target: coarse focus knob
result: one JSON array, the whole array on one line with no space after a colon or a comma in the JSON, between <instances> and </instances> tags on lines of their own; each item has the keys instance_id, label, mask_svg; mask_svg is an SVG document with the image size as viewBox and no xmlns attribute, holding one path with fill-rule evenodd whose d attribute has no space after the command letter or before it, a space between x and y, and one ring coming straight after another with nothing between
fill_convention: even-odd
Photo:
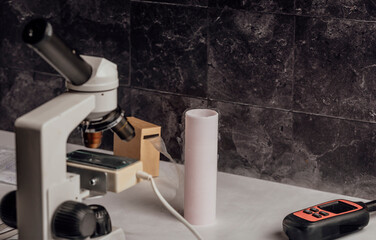
<instances>
[{"instance_id":1,"label":"coarse focus knob","mask_svg":"<svg viewBox=\"0 0 376 240\"><path fill-rule=\"evenodd\" d=\"M94 233L91 237L94 238L105 235L109 234L112 230L112 226L110 217L107 211L103 206L99 205L89 205L89 206L94 212L96 219L96 229Z\"/></svg>"},{"instance_id":2,"label":"coarse focus knob","mask_svg":"<svg viewBox=\"0 0 376 240\"><path fill-rule=\"evenodd\" d=\"M2 199L0 205L0 217L3 222L8 226L13 228L17 228L17 220L16 201L16 191L12 191L5 195Z\"/></svg>"},{"instance_id":3,"label":"coarse focus knob","mask_svg":"<svg viewBox=\"0 0 376 240\"><path fill-rule=\"evenodd\" d=\"M69 239L84 239L90 236L94 233L96 226L96 220L94 212L90 208L90 207L82 203L73 201L66 201L59 206L55 212L52 222L52 230L55 236L57 237Z\"/></svg>"}]
</instances>

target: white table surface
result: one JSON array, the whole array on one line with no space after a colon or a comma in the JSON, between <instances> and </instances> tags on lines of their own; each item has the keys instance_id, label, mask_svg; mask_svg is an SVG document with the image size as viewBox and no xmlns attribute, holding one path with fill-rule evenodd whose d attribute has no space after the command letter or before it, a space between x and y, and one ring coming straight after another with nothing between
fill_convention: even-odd
<instances>
[{"instance_id":1,"label":"white table surface","mask_svg":"<svg viewBox=\"0 0 376 240\"><path fill-rule=\"evenodd\" d=\"M217 221L214 225L196 227L206 240L233 239L272 240L287 240L282 231L282 219L291 212L334 199L341 198L352 200L363 200L361 199L282 184L219 172L218 176ZM152 191L149 182L144 181L118 194L110 193L99 199L86 200L85 203L96 203L104 205L110 213L113 225L120 227L124 230L127 240L139 240L162 239L166 240L187 239L195 239L191 233L179 222L167 212ZM176 177L175 168L169 163L161 162L160 171L160 177L156 179L157 184L161 191L168 201L172 200L176 192L173 181ZM366 228L352 235L340 238L346 240L368 240L375 239L376 233L376 214L371 214L370 223ZM0 130L0 147L14 148L14 134ZM0 196L13 189L13 186L0 184ZM68 144L67 149L71 151L83 147L75 145Z\"/></svg>"}]
</instances>

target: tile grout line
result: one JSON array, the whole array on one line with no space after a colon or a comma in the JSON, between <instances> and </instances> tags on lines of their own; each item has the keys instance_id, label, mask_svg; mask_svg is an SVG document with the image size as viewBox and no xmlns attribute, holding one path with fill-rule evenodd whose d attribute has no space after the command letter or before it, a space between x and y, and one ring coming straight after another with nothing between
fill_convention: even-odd
<instances>
[{"instance_id":1,"label":"tile grout line","mask_svg":"<svg viewBox=\"0 0 376 240\"><path fill-rule=\"evenodd\" d=\"M293 19L293 36L292 53L292 82L291 99L291 111L294 107L294 103L295 85L295 68L296 44L296 16L294 16ZM294 1L294 10L295 8L295 2L297 1Z\"/></svg>"},{"instance_id":2,"label":"tile grout line","mask_svg":"<svg viewBox=\"0 0 376 240\"><path fill-rule=\"evenodd\" d=\"M170 3L166 2L155 2L151 1L135 0L131 0L130 2L144 3L149 4L161 5L176 6L189 7L204 8L208 8L208 6L195 5L189 4Z\"/></svg>"},{"instance_id":3,"label":"tile grout line","mask_svg":"<svg viewBox=\"0 0 376 240\"><path fill-rule=\"evenodd\" d=\"M261 106L247 103L235 102L223 100L219 100L211 98L200 97L192 96L184 94L167 92L168 91L163 91L138 87L134 87L122 86L121 87L143 91L147 92L154 93L161 95L166 95L182 97L190 98L194 98L194 99L207 101L207 103L212 102L226 103L231 104L254 108L279 111L296 114L302 114L320 117L335 119L347 121L363 123L370 124L376 124L376 121L371 121L356 119L349 118L338 116L308 112L296 110L273 107Z\"/></svg>"},{"instance_id":4,"label":"tile grout line","mask_svg":"<svg viewBox=\"0 0 376 240\"><path fill-rule=\"evenodd\" d=\"M131 86L132 86L132 7L132 1L130 1L129 4L129 38L129 61L128 68L129 66L129 71L128 78L129 76L128 85ZM121 86L119 83L119 87Z\"/></svg>"},{"instance_id":5,"label":"tile grout line","mask_svg":"<svg viewBox=\"0 0 376 240\"><path fill-rule=\"evenodd\" d=\"M265 14L271 14L282 15L304 17L315 18L328 19L341 20L345 20L359 22L372 23L376 23L376 19L374 20L369 20L350 18L343 17L327 16L323 16L312 14L313 15L303 14L297 14L296 11L296 1L294 1L294 5L293 8L292 13L285 12L271 11L263 11L251 10L236 8L232 8L227 6L221 7L212 7L208 5L204 5L182 4L176 3L160 2L156 2L141 0L132 0L129 2L145 3L147 4L164 5L176 6L187 7L208 8L225 9L225 8L238 11L244 11L252 13Z\"/></svg>"},{"instance_id":6,"label":"tile grout line","mask_svg":"<svg viewBox=\"0 0 376 240\"><path fill-rule=\"evenodd\" d=\"M208 99L209 93L209 59L210 37L210 29L211 23L209 15L209 9L207 9L206 12L206 34L207 32L206 41L206 58L207 56L206 63L206 99ZM206 100L206 107L209 108L209 101Z\"/></svg>"}]
</instances>

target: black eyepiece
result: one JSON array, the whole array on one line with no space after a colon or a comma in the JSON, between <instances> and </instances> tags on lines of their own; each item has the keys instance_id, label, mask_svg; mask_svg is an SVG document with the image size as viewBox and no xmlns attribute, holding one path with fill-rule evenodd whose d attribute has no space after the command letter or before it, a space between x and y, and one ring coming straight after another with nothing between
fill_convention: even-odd
<instances>
[{"instance_id":1,"label":"black eyepiece","mask_svg":"<svg viewBox=\"0 0 376 240\"><path fill-rule=\"evenodd\" d=\"M51 24L44 19L39 18L30 21L25 27L22 34L22 38L25 43L34 50L58 72L74 85L82 85L90 79L92 72L92 67L63 42L53 31Z\"/></svg>"},{"instance_id":2,"label":"black eyepiece","mask_svg":"<svg viewBox=\"0 0 376 240\"><path fill-rule=\"evenodd\" d=\"M47 35L52 35L52 28L46 20L39 18L38 19L34 19L29 22L25 27L22 34L22 38L25 43L30 44L35 44L43 40L43 38Z\"/></svg>"}]
</instances>

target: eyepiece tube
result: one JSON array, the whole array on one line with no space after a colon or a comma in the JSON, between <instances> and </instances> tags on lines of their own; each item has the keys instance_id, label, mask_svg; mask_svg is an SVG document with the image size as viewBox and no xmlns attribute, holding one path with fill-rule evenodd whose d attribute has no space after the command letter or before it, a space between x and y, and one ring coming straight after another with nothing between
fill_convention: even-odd
<instances>
[{"instance_id":1,"label":"eyepiece tube","mask_svg":"<svg viewBox=\"0 0 376 240\"><path fill-rule=\"evenodd\" d=\"M43 19L33 19L25 27L22 34L22 38L25 43L34 50L57 71L74 85L82 85L91 77L92 71L92 67L79 56L74 53L71 49L67 47L63 41L54 34L51 24Z\"/></svg>"}]
</instances>

